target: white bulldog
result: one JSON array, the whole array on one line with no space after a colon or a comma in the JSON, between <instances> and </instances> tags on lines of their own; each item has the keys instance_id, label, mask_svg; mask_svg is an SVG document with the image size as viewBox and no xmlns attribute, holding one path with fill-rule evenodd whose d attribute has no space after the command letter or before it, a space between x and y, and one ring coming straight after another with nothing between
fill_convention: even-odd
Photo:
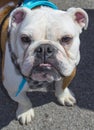
<instances>
[{"instance_id":1,"label":"white bulldog","mask_svg":"<svg viewBox=\"0 0 94 130\"><path fill-rule=\"evenodd\" d=\"M86 29L88 25L88 16L86 12L82 9L80 8L71 8L66 11L56 10L53 9L49 7L39 7L35 9L31 10L27 8L21 7L15 9L11 14L9 18L8 25L8 30L10 33L8 40L6 42L6 47L4 63L3 74L4 78L3 83L8 92L9 96L15 101L18 102L17 117L17 118L22 124L26 124L32 121L32 119L34 116L34 111L32 107L32 105L26 94L29 88L33 89L35 85L34 80L36 83L41 82L39 83L55 82L55 94L59 102L63 105L74 105L76 102L76 100L71 93L67 87L75 75L76 67L78 65L80 58L80 53L79 49L80 43L79 36L82 31L83 28ZM20 85L23 78L24 76L26 79L26 81L23 88L20 93L16 96L14 95L17 93L19 85ZM12 60L11 58L12 52L15 54L16 58L14 62ZM20 73L16 72L20 70ZM18 68L17 65L19 65L19 70ZM16 61L16 65L14 63ZM38 84L37 87L38 89Z\"/></svg>"}]
</instances>

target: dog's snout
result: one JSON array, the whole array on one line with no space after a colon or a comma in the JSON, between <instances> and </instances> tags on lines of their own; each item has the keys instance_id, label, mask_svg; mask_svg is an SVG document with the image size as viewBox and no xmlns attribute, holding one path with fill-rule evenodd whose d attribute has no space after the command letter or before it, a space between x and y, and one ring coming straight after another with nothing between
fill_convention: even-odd
<instances>
[{"instance_id":1,"label":"dog's snout","mask_svg":"<svg viewBox=\"0 0 94 130\"><path fill-rule=\"evenodd\" d=\"M52 46L49 44L47 44L43 45L45 44L41 45L38 47L37 47L36 51L35 51L38 57L40 58L44 57L47 58L52 56L54 52L54 50L53 46Z\"/></svg>"}]
</instances>

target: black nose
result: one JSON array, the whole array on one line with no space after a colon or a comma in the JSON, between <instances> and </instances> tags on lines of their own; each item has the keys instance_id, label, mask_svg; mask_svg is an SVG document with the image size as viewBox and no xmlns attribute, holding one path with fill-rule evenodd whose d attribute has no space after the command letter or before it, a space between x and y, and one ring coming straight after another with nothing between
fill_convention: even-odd
<instances>
[{"instance_id":1,"label":"black nose","mask_svg":"<svg viewBox=\"0 0 94 130\"><path fill-rule=\"evenodd\" d=\"M49 44L42 44L44 45L40 45L35 51L38 57L40 58L45 57L43 58L48 58L52 56L54 52L54 50L53 46L52 46Z\"/></svg>"}]
</instances>

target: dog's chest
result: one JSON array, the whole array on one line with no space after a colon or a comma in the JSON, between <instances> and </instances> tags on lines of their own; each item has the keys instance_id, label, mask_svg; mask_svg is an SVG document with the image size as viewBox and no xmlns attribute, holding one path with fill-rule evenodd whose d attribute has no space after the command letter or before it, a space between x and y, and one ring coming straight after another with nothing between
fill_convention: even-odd
<instances>
[{"instance_id":1,"label":"dog's chest","mask_svg":"<svg viewBox=\"0 0 94 130\"><path fill-rule=\"evenodd\" d=\"M43 88L48 88L48 86L50 90L53 90L55 88L53 87L54 85L53 86L54 82L48 83L50 82L45 81L41 82L43 81L35 81L33 80L28 82L29 86L30 89L34 89Z\"/></svg>"}]
</instances>

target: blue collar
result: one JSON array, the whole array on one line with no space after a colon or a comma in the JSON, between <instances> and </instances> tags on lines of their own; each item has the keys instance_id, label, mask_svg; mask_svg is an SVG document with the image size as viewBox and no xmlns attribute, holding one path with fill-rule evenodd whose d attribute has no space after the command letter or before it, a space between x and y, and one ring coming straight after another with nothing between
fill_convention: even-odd
<instances>
[{"instance_id":1,"label":"blue collar","mask_svg":"<svg viewBox=\"0 0 94 130\"><path fill-rule=\"evenodd\" d=\"M39 6L46 6L50 7L54 9L58 9L56 5L54 3L50 2L47 0L24 0L24 1L21 6L24 7L28 7L26 8L32 9Z\"/></svg>"},{"instance_id":2,"label":"blue collar","mask_svg":"<svg viewBox=\"0 0 94 130\"><path fill-rule=\"evenodd\" d=\"M51 2L50 2L47 0L24 0L24 1L21 6L24 7L31 9L32 9L39 6L47 6L57 10L58 9L56 5ZM24 87L27 81L24 77L23 77L20 84L19 83L18 89L15 96L18 96Z\"/></svg>"}]
</instances>

